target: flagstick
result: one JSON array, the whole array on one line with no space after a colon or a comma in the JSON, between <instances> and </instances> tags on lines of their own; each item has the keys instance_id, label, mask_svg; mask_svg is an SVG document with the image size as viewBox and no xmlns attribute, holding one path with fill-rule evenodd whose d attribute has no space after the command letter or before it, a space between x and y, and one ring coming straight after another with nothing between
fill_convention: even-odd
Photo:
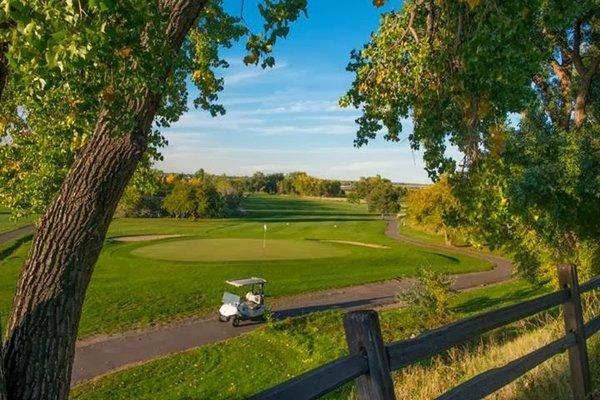
<instances>
[{"instance_id":1,"label":"flagstick","mask_svg":"<svg viewBox=\"0 0 600 400\"><path fill-rule=\"evenodd\" d=\"M263 237L263 249L267 248L266 247L266 236L267 228L266 224L264 224Z\"/></svg>"}]
</instances>

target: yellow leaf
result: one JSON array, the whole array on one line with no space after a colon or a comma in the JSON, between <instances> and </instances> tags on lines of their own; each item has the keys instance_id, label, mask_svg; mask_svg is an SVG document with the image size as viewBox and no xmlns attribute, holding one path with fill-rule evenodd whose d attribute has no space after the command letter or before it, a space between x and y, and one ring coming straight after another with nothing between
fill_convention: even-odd
<instances>
[{"instance_id":1,"label":"yellow leaf","mask_svg":"<svg viewBox=\"0 0 600 400\"><path fill-rule=\"evenodd\" d=\"M132 49L128 47L125 47L118 50L117 53L120 57L127 58L129 58L131 55L133 50Z\"/></svg>"}]
</instances>

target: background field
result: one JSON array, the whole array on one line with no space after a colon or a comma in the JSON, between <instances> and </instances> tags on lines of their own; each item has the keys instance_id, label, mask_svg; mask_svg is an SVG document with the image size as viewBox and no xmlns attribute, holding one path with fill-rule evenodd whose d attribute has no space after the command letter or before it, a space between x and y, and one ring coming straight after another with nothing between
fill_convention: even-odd
<instances>
[{"instance_id":1,"label":"background field","mask_svg":"<svg viewBox=\"0 0 600 400\"><path fill-rule=\"evenodd\" d=\"M384 235L385 223L367 212L365 206L345 203L260 195L250 197L244 204L245 215L238 219L194 221L167 219L119 219L114 221L109 232L109 237L146 234L180 234L188 237L162 240L173 241L206 238L241 238L262 239L264 223L268 225L268 237L272 239L304 240L311 239L361 241L389 246L391 249L377 249L331 243L325 244L344 251L345 256L304 260L218 262L198 262L166 261L136 256L130 252L159 242L121 243L108 240L97 265L86 297L79 333L81 337L95 334L116 332L184 317L216 312L227 279L255 276L263 277L269 281L267 291L271 298L303 292L364 283L411 275L421 266L455 273L491 268L488 263L472 258L423 249L398 243ZM8 313L17 277L27 250L26 244L0 263L0 310L4 319Z\"/></svg>"}]
</instances>

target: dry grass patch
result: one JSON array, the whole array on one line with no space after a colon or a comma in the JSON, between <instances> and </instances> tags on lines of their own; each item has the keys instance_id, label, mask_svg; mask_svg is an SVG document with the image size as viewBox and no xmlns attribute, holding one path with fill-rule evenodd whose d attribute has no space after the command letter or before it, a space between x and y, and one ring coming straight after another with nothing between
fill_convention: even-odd
<instances>
[{"instance_id":1,"label":"dry grass patch","mask_svg":"<svg viewBox=\"0 0 600 400\"><path fill-rule=\"evenodd\" d=\"M475 376L493 368L500 367L537 349L565 335L562 316L547 313L530 319L513 324L510 328L498 331L480 338L476 343L454 348L444 354L418 365L414 365L396 373L394 379L396 394L398 399L430 399L435 398ZM486 398L496 400L572 400L572 392L570 386L569 365L566 352L550 359ZM600 372L597 367L600 363L600 334L588 339L592 378L597 390L600 383ZM597 300L590 302L588 310L590 317L600 309Z\"/></svg>"}]
</instances>

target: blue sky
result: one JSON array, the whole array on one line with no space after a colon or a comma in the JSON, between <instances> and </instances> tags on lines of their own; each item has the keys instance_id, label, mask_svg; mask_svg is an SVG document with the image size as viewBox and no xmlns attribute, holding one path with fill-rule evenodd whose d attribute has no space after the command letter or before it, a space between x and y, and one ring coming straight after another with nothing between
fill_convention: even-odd
<instances>
[{"instance_id":1,"label":"blue sky","mask_svg":"<svg viewBox=\"0 0 600 400\"><path fill-rule=\"evenodd\" d=\"M375 9L370 0L309 0L308 16L295 23L288 38L278 43L275 49L276 68L264 70L258 67L245 67L241 61L245 52L241 45L222 53L232 66L223 73L225 80L225 89L221 96L221 103L228 109L225 116L213 118L204 111L191 109L174 125L163 132L170 144L163 152L165 160L156 166L166 171L189 172L202 168L212 173L251 174L257 171L276 172L304 171L325 178L350 179L379 174L395 181L410 182L428 182L420 154L411 150L405 140L400 143L388 143L378 140L360 149L353 147L356 128L354 120L359 114L356 110L338 108L337 101L352 82L352 75L345 70L351 49L361 47L377 27L381 12L400 5L399 0L392 0L387 8ZM256 12L256 0L245 0L244 19L259 32ZM240 0L225 0L232 12L239 14ZM411 125L409 120L404 125L405 137L410 133ZM191 89L191 98L196 93Z\"/></svg>"}]
</instances>

